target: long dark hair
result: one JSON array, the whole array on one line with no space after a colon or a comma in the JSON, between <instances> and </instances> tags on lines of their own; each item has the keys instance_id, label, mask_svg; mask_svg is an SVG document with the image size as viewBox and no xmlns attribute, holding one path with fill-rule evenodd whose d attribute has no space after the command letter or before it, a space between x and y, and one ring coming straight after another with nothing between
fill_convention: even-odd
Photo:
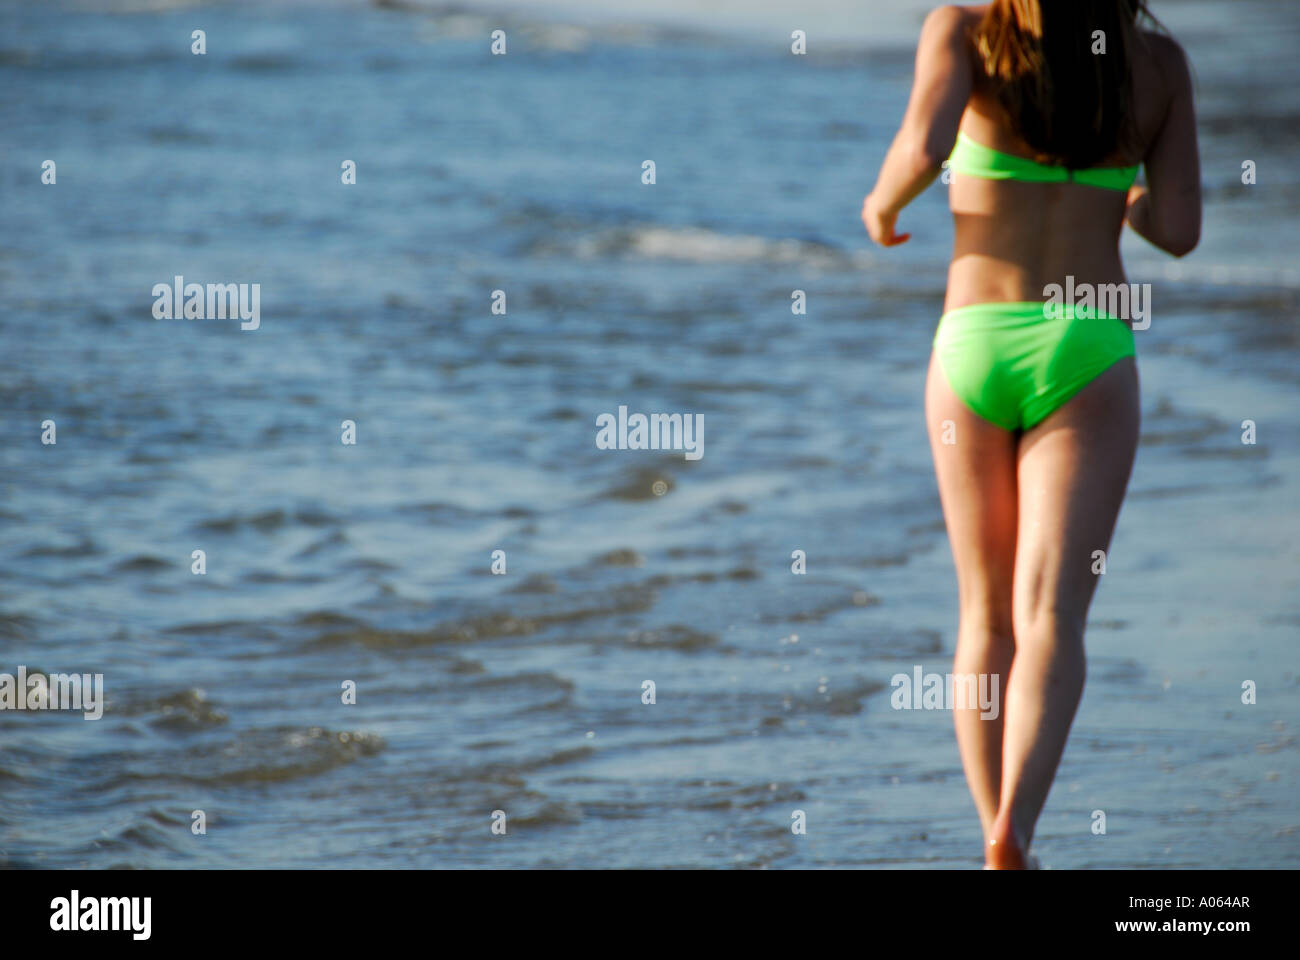
<instances>
[{"instance_id":1,"label":"long dark hair","mask_svg":"<svg viewBox=\"0 0 1300 960\"><path fill-rule=\"evenodd\" d=\"M1015 131L1046 160L1079 170L1090 167L1134 143L1131 60L1142 51L1144 43L1138 25L1139 13L1149 23L1156 24L1143 0L994 0L972 35L978 57ZM1098 30L1106 53L1093 53Z\"/></svg>"}]
</instances>

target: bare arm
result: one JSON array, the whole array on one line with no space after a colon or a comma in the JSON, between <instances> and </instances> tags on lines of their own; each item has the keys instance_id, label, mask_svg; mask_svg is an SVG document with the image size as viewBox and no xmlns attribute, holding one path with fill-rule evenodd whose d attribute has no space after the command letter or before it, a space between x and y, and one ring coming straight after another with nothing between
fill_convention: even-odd
<instances>
[{"instance_id":1,"label":"bare arm","mask_svg":"<svg viewBox=\"0 0 1300 960\"><path fill-rule=\"evenodd\" d=\"M918 45L913 87L904 119L886 155L875 186L863 205L863 220L873 240L888 247L905 241L911 234L895 235L893 227L899 212L935 180L954 145L960 121L973 87L971 54L965 37L963 12L953 5L936 8L926 17Z\"/></svg>"},{"instance_id":2,"label":"bare arm","mask_svg":"<svg viewBox=\"0 0 1300 960\"><path fill-rule=\"evenodd\" d=\"M1134 186L1130 191L1126 218L1132 229L1155 246L1177 257L1188 254L1199 242L1202 212L1200 171L1191 80L1184 54L1174 41L1161 37L1156 41L1165 45L1160 56L1165 75L1173 87L1169 108L1161 127L1144 158L1149 187Z\"/></svg>"}]
</instances>

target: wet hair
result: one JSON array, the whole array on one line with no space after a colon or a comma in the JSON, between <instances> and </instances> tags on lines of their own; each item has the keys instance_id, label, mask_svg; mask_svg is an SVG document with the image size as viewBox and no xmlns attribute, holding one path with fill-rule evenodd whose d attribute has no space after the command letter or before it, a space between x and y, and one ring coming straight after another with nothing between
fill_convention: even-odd
<instances>
[{"instance_id":1,"label":"wet hair","mask_svg":"<svg viewBox=\"0 0 1300 960\"><path fill-rule=\"evenodd\" d=\"M1151 25L1157 25L1143 0L995 0L971 34L977 57L1014 130L1046 161L1077 169L1095 166L1116 152L1132 147L1134 136L1131 62L1144 53L1145 43L1138 26L1139 14ZM1105 53L1092 52L1103 41Z\"/></svg>"}]
</instances>

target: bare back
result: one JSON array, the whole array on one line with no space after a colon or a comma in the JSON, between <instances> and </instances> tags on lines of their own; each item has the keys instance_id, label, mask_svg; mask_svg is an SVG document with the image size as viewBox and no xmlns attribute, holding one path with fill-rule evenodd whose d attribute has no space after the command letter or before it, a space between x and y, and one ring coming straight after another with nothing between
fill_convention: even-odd
<instances>
[{"instance_id":1,"label":"bare back","mask_svg":"<svg viewBox=\"0 0 1300 960\"><path fill-rule=\"evenodd\" d=\"M1032 183L1014 180L995 180L953 175L949 194L955 225L954 251L949 271L945 311L974 303L1041 300L1044 287L1072 275L1077 283L1106 284L1127 282L1119 251L1119 238L1128 205L1125 193L1072 183ZM1173 40L1144 30L1145 49L1139 50L1132 63L1136 140L1140 152L1134 155L1114 154L1102 166L1127 166L1150 160L1151 148L1157 141L1179 90L1181 52ZM1036 151L1015 133L978 66L975 51L970 49L971 91L958 129L977 142L998 151L1034 159ZM975 27L987 7L962 7L965 29Z\"/></svg>"}]
</instances>

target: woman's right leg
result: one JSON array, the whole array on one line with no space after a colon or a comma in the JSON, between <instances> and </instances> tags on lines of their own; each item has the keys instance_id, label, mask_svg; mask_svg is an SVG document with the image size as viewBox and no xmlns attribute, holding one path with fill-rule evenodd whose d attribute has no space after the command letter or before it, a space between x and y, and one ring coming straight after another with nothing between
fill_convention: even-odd
<instances>
[{"instance_id":1,"label":"woman's right leg","mask_svg":"<svg viewBox=\"0 0 1300 960\"><path fill-rule=\"evenodd\" d=\"M988 861L994 867L1023 867L1036 822L1049 793L1082 692L1085 670L1083 634L1088 608L1097 583L1094 552L1108 550L1135 456L1140 424L1139 389L1135 363L1131 356L1117 362L1021 439L1018 469L1019 514L1013 604L1016 650L1005 692L1001 793Z\"/></svg>"}]
</instances>

